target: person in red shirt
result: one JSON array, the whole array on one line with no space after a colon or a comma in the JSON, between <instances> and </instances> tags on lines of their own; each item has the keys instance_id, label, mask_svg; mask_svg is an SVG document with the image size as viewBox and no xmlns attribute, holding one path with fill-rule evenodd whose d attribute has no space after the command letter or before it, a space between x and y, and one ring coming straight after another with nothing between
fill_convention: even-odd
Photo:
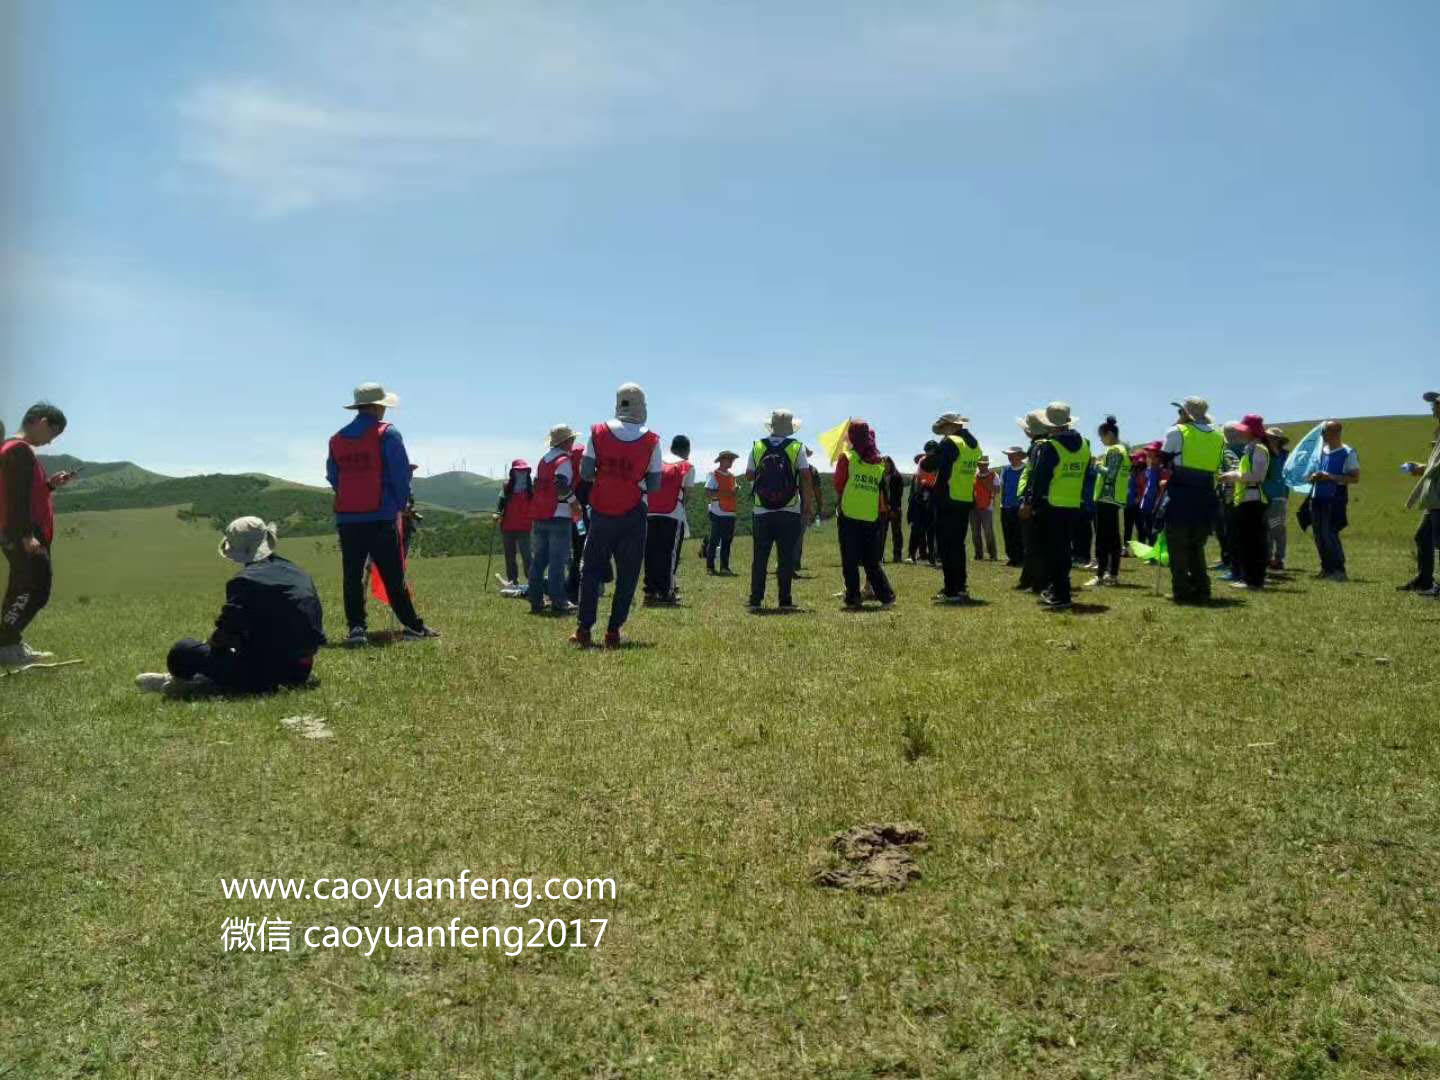
<instances>
[{"instance_id":1,"label":"person in red shirt","mask_svg":"<svg viewBox=\"0 0 1440 1080\"><path fill-rule=\"evenodd\" d=\"M494 517L500 524L506 571L504 586L513 589L518 588L520 568L523 568L528 578L531 556L530 534L532 522L531 506L533 499L533 488L530 466L522 458L512 461L507 480L501 491Z\"/></svg>"},{"instance_id":2,"label":"person in red shirt","mask_svg":"<svg viewBox=\"0 0 1440 1080\"><path fill-rule=\"evenodd\" d=\"M19 667L53 658L53 654L32 649L23 639L24 632L50 598L53 577L50 550L54 535L53 491L69 482L75 474L66 471L48 478L34 450L49 444L68 426L63 411L45 402L33 405L23 416L20 435L0 443L0 545L9 567L8 583L0 610L0 667Z\"/></svg>"},{"instance_id":3,"label":"person in red shirt","mask_svg":"<svg viewBox=\"0 0 1440 1080\"><path fill-rule=\"evenodd\" d=\"M970 524L975 561L979 561L988 556L989 561L997 561L998 555L994 524L994 500L1001 483L999 475L991 470L988 457L981 457L975 477L974 486L974 499L970 514Z\"/></svg>"}]
</instances>

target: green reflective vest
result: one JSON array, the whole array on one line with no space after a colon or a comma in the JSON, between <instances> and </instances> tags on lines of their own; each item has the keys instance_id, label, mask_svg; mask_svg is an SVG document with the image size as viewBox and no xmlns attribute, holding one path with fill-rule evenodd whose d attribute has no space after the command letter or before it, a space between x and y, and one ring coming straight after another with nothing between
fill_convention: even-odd
<instances>
[{"instance_id":1,"label":"green reflective vest","mask_svg":"<svg viewBox=\"0 0 1440 1080\"><path fill-rule=\"evenodd\" d=\"M1258 483L1236 483L1233 502L1237 507L1243 503L1245 494L1252 489L1259 492L1261 505L1268 504L1263 481ZM1239 469L1243 473L1249 472L1253 467L1255 444L1251 443L1246 448L1241 458Z\"/></svg>"},{"instance_id":2,"label":"green reflective vest","mask_svg":"<svg viewBox=\"0 0 1440 1080\"><path fill-rule=\"evenodd\" d=\"M1127 500L1129 481L1132 467L1129 450L1125 444L1118 443L1107 448L1099 464L1101 474L1095 494L1096 501L1108 504L1124 506ZM1113 483L1105 478L1111 457L1119 455L1120 466L1114 478Z\"/></svg>"},{"instance_id":3,"label":"green reflective vest","mask_svg":"<svg viewBox=\"0 0 1440 1080\"><path fill-rule=\"evenodd\" d=\"M841 498L840 511L844 517L855 521L873 522L879 519L879 504L884 468L883 462L873 464L865 463L853 449L846 453L848 474Z\"/></svg>"},{"instance_id":4,"label":"green reflective vest","mask_svg":"<svg viewBox=\"0 0 1440 1080\"><path fill-rule=\"evenodd\" d=\"M951 471L948 488L949 499L954 502L973 503L975 478L983 451L977 446L972 448L963 440L956 436L946 436L950 441L955 444L958 454Z\"/></svg>"},{"instance_id":5,"label":"green reflective vest","mask_svg":"<svg viewBox=\"0 0 1440 1080\"><path fill-rule=\"evenodd\" d=\"M1201 431L1188 422L1180 425L1182 448L1180 459L1176 464L1180 467L1214 475L1220 473L1225 447L1224 436L1219 430Z\"/></svg>"},{"instance_id":6,"label":"green reflective vest","mask_svg":"<svg viewBox=\"0 0 1440 1080\"><path fill-rule=\"evenodd\" d=\"M1091 459L1091 448L1088 440L1082 439L1080 448L1074 452L1067 450L1057 439L1044 440L1055 450L1059 460L1050 484L1048 502L1054 508L1080 508L1083 503L1084 482Z\"/></svg>"}]
</instances>

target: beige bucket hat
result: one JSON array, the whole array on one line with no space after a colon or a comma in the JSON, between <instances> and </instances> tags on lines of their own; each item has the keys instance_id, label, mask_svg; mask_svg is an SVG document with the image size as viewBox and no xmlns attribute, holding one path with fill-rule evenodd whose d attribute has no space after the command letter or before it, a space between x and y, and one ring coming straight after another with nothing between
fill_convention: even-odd
<instances>
[{"instance_id":1,"label":"beige bucket hat","mask_svg":"<svg viewBox=\"0 0 1440 1080\"><path fill-rule=\"evenodd\" d=\"M1075 421L1073 417L1070 405L1065 402L1057 401L1049 404L1044 410L1045 421L1051 428L1063 428L1072 426Z\"/></svg>"},{"instance_id":2,"label":"beige bucket hat","mask_svg":"<svg viewBox=\"0 0 1440 1080\"><path fill-rule=\"evenodd\" d=\"M1207 425L1213 423L1209 413L1209 405L1208 400L1197 396L1187 396L1182 401L1170 403L1175 407L1185 413L1190 419Z\"/></svg>"},{"instance_id":3,"label":"beige bucket hat","mask_svg":"<svg viewBox=\"0 0 1440 1080\"><path fill-rule=\"evenodd\" d=\"M957 412L947 412L940 415L932 425L932 434L944 434L948 431L957 431L963 429L969 422L969 418L964 416Z\"/></svg>"},{"instance_id":4,"label":"beige bucket hat","mask_svg":"<svg viewBox=\"0 0 1440 1080\"><path fill-rule=\"evenodd\" d=\"M245 516L231 521L226 527L218 550L221 556L241 565L247 565L267 558L272 554L277 543L277 530L274 523L267 523L256 516Z\"/></svg>"},{"instance_id":5,"label":"beige bucket hat","mask_svg":"<svg viewBox=\"0 0 1440 1080\"><path fill-rule=\"evenodd\" d=\"M1027 436L1035 437L1048 434L1050 430L1050 426L1046 419L1046 409L1036 409L1017 419L1017 424Z\"/></svg>"},{"instance_id":6,"label":"beige bucket hat","mask_svg":"<svg viewBox=\"0 0 1440 1080\"><path fill-rule=\"evenodd\" d=\"M577 437L577 433L569 426L565 424L557 424L550 429L548 437L550 447L555 448L567 441Z\"/></svg>"},{"instance_id":7,"label":"beige bucket hat","mask_svg":"<svg viewBox=\"0 0 1440 1080\"><path fill-rule=\"evenodd\" d=\"M388 392L380 383L368 382L356 386L353 392L353 403L344 407L353 410L369 405L375 405L391 408L398 406L398 398L394 393Z\"/></svg>"},{"instance_id":8,"label":"beige bucket hat","mask_svg":"<svg viewBox=\"0 0 1440 1080\"><path fill-rule=\"evenodd\" d=\"M766 426L767 430L773 435L779 437L786 437L793 436L802 425L802 421L795 417L791 410L783 408L773 409Z\"/></svg>"}]
</instances>

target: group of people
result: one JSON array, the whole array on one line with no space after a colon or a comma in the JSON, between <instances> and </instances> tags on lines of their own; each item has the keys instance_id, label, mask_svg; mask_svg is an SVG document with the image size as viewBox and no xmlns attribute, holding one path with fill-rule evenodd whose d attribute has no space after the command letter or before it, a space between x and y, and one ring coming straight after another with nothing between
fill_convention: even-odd
<instances>
[{"instance_id":1,"label":"group of people","mask_svg":"<svg viewBox=\"0 0 1440 1080\"><path fill-rule=\"evenodd\" d=\"M1073 605L1072 573L1077 564L1094 569L1090 588L1115 584L1132 540L1167 553L1175 603L1204 604L1213 592L1205 545L1213 534L1220 539L1222 571L1235 589L1258 590L1286 566L1289 492L1287 437L1256 414L1216 427L1204 398L1185 397L1163 439L1133 449L1122 442L1116 417L1106 416L1092 445L1063 401L1035 409L1017 421L1029 445L1010 446L996 471L960 413L943 413L915 463L905 515L910 525L909 562L933 562L942 572L936 602L967 603L967 541L976 559L999 560L992 518L998 504L1006 563L1021 570L1015 588L1034 591L1047 611ZM649 428L645 392L629 382L617 391L613 418L590 426L586 443L565 423L552 427L536 466L514 461L496 512L510 585L525 571L531 612L575 617L572 644L618 646L638 587L649 605L677 604L680 555L689 529L685 491L695 481L688 437L676 435L662 454L660 436ZM166 672L140 675L139 686L162 690L206 685L250 692L306 682L324 637L321 601L310 576L277 553L277 529L257 517L230 522L219 551L240 566L208 640L183 639L170 650ZM412 468L399 432L384 418L398 399L378 383L358 386L348 407L356 415L330 439L327 468L340 544L347 646L367 644L366 578L374 576L408 641L440 637L417 613L406 579L407 523L413 519ZM753 543L747 607L762 610L775 554L778 610L796 611L793 588L806 530L818 517L819 476L790 410L777 408L747 454L720 452L704 483L709 529L703 548L708 573L727 576L741 494L751 496ZM0 667L21 667L51 659L24 641L24 632L49 599L55 526L52 494L75 474L48 476L36 452L66 430L66 416L52 404L38 403L26 412L15 437L0 440L0 543L10 570L0 618ZM902 560L905 481L865 420L851 419L833 473L845 608L895 604L896 593L883 565L888 542L893 562ZM1328 421L1299 518L1313 533L1323 579L1347 581L1344 545L1350 490L1360 479L1359 460L1337 421ZM1426 460L1401 466L1418 480L1407 504L1424 514L1414 537L1418 573L1400 589L1437 597L1436 554L1440 547L1440 438ZM604 637L593 640L605 589L611 596ZM1440 422L1440 391L1423 395Z\"/></svg>"}]
</instances>

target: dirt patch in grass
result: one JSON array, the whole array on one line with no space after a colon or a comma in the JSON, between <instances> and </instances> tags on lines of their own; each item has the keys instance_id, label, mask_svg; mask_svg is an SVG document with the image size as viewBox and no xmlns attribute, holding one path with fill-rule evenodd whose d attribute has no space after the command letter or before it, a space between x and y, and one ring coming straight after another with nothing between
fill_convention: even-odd
<instances>
[{"instance_id":1,"label":"dirt patch in grass","mask_svg":"<svg viewBox=\"0 0 1440 1080\"><path fill-rule=\"evenodd\" d=\"M882 894L903 889L922 876L913 854L928 849L928 838L924 828L913 822L896 823L868 823L838 832L831 837L828 847L839 863L815 872L813 880L818 886L868 894Z\"/></svg>"}]
</instances>

